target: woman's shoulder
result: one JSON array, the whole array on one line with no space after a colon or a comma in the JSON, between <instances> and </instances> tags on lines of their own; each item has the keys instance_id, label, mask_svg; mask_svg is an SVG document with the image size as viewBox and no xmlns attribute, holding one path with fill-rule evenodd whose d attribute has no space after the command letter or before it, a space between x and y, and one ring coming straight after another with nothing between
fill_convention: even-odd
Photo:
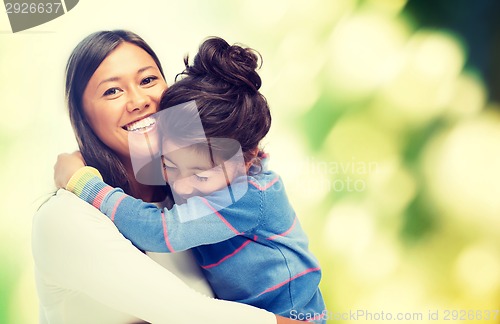
<instances>
[{"instance_id":1,"label":"woman's shoulder","mask_svg":"<svg viewBox=\"0 0 500 324\"><path fill-rule=\"evenodd\" d=\"M46 201L38 210L33 217L32 228L32 241L34 248L34 254L39 249L47 250L58 244L65 244L76 241L76 238L83 235L87 235L86 231L94 230L99 224L99 227L116 228L111 221L97 209L80 199L75 195L61 188L57 193Z\"/></svg>"},{"instance_id":2,"label":"woman's shoulder","mask_svg":"<svg viewBox=\"0 0 500 324\"><path fill-rule=\"evenodd\" d=\"M56 224L64 224L68 222L73 222L73 218L80 218L83 214L96 215L94 216L102 215L97 209L77 197L77 196L66 190L60 188L55 195L51 197L44 203L40 207L33 217L33 228L38 230L38 226L44 224L49 224L53 222Z\"/></svg>"},{"instance_id":3,"label":"woman's shoulder","mask_svg":"<svg viewBox=\"0 0 500 324\"><path fill-rule=\"evenodd\" d=\"M60 206L66 205L71 206L71 202L75 197L78 201L78 199L75 195L68 191L64 189L60 189L43 203L38 210L36 214L44 213L47 209L53 209L54 207L58 208Z\"/></svg>"},{"instance_id":4,"label":"woman's shoulder","mask_svg":"<svg viewBox=\"0 0 500 324\"><path fill-rule=\"evenodd\" d=\"M75 236L91 235L98 230L110 230L117 231L112 221L96 208L82 200L72 193L61 188L57 193L45 202L38 210L33 217L32 226L32 242L37 242L58 241L59 244L64 242L64 240L76 240ZM53 235L57 237L48 238Z\"/></svg>"}]
</instances>

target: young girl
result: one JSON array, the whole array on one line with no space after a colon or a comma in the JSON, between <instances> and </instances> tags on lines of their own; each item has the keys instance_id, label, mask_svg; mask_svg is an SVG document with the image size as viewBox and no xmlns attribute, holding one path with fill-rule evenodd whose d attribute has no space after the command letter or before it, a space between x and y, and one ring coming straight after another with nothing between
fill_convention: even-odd
<instances>
[{"instance_id":1,"label":"young girl","mask_svg":"<svg viewBox=\"0 0 500 324\"><path fill-rule=\"evenodd\" d=\"M321 322L325 307L319 288L321 273L317 260L308 249L308 241L288 200L280 176L266 169L266 156L258 145L270 128L271 118L266 100L259 90L262 81L256 71L258 59L253 50L230 44L219 38L209 38L201 45L192 65L185 58L186 70L182 73L184 77L165 92L160 103L161 112L156 114L153 125L126 125L131 129L136 127L140 133L156 126L161 139L161 157L164 169L164 177L171 187L178 203L169 211L126 195L120 188L113 188L104 183L97 170L83 165L82 160L61 156L56 166L56 177L62 185L106 214L115 224L123 235L132 241L140 249L159 252L175 252L192 248L217 298L246 303L284 316ZM176 113L174 119L168 112Z\"/></svg>"}]
</instances>

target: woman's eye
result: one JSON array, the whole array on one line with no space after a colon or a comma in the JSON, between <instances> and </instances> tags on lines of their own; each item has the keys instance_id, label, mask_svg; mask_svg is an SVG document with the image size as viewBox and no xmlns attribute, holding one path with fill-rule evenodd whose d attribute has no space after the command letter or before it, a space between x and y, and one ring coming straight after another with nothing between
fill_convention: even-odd
<instances>
[{"instance_id":1,"label":"woman's eye","mask_svg":"<svg viewBox=\"0 0 500 324\"><path fill-rule=\"evenodd\" d=\"M141 85L145 85L149 84L154 81L158 79L159 78L155 76L151 76L146 78L141 81Z\"/></svg>"},{"instance_id":2,"label":"woman's eye","mask_svg":"<svg viewBox=\"0 0 500 324\"><path fill-rule=\"evenodd\" d=\"M118 88L111 88L107 90L106 90L103 95L104 96L109 96L118 94L119 90Z\"/></svg>"}]
</instances>

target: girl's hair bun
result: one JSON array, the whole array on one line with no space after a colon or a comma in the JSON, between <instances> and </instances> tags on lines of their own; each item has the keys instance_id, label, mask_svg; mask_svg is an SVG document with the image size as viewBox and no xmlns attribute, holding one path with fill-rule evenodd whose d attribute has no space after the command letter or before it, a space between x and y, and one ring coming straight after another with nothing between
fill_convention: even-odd
<instances>
[{"instance_id":1,"label":"girl's hair bun","mask_svg":"<svg viewBox=\"0 0 500 324\"><path fill-rule=\"evenodd\" d=\"M224 39L216 37L207 38L201 45L198 52L195 56L192 64L188 65L189 57L184 58L186 69L176 77L176 82L163 94L160 104L160 110L195 100L198 115L202 124L204 133L201 140L206 142L206 138L229 139L236 140L240 145L246 162L257 164L256 155L259 144L269 131L271 124L271 114L266 98L260 93L261 79L256 71L261 61L260 55L254 50L237 45L230 46ZM176 128L171 125L176 122L176 118L170 118L164 129L168 129L164 135Z\"/></svg>"},{"instance_id":2,"label":"girl's hair bun","mask_svg":"<svg viewBox=\"0 0 500 324\"><path fill-rule=\"evenodd\" d=\"M188 66L188 57L185 58L186 69L185 74L195 76L208 76L223 81L239 88L247 88L253 92L257 92L261 86L261 79L256 70L259 66L259 62L260 54L254 50L237 45L229 45L224 39L217 37L210 37L201 44L198 53L194 59L193 65Z\"/></svg>"}]
</instances>

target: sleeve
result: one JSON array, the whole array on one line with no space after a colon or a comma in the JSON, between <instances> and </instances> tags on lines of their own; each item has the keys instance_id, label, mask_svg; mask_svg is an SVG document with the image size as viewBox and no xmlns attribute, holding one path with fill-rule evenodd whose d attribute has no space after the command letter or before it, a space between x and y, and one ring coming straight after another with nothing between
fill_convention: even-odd
<instances>
[{"instance_id":1,"label":"sleeve","mask_svg":"<svg viewBox=\"0 0 500 324\"><path fill-rule=\"evenodd\" d=\"M118 232L112 222L98 211L65 190L60 190L57 195L44 204L34 217L32 237L32 251L37 271L58 285L54 289L64 289L84 293L103 304L152 323L235 323L277 323L274 315L268 312L245 304L213 299L196 292L179 279L138 250Z\"/></svg>"},{"instance_id":2,"label":"sleeve","mask_svg":"<svg viewBox=\"0 0 500 324\"><path fill-rule=\"evenodd\" d=\"M176 205L170 210L159 208L155 205L127 195L120 189L111 187L102 181L99 175L92 170L85 171L86 167L79 170L71 179L67 187L80 198L97 208L111 219L123 235L129 239L139 248L147 251L168 253L185 250L202 245L218 243L251 230L257 226L260 220L260 197L247 194L232 205L224 207L218 203L217 194L207 197L195 197L188 199L186 203L181 205Z\"/></svg>"}]
</instances>

